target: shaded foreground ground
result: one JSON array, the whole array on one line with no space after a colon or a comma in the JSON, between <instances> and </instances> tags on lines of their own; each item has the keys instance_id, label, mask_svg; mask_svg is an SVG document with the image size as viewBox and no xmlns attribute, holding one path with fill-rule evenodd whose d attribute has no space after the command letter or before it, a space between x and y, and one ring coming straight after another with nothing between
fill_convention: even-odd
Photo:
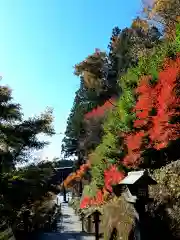
<instances>
[{"instance_id":1,"label":"shaded foreground ground","mask_svg":"<svg viewBox=\"0 0 180 240\"><path fill-rule=\"evenodd\" d=\"M94 240L95 238L94 236L87 234L81 231L82 230L82 226L80 220L79 222L78 216L75 215L73 209L70 207L69 207L67 203L62 203L62 211L63 217L57 220L57 231L55 232L50 232L52 233L46 232L41 233L31 236L30 240L31 239L40 240L77 240Z\"/></svg>"}]
</instances>

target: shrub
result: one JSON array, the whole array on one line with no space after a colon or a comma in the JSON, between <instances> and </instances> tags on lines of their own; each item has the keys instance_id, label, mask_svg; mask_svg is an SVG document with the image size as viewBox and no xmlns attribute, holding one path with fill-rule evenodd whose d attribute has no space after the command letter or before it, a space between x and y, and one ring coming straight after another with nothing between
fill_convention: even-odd
<instances>
[{"instance_id":1,"label":"shrub","mask_svg":"<svg viewBox=\"0 0 180 240\"><path fill-rule=\"evenodd\" d=\"M124 240L129 239L129 236L135 224L135 211L132 205L127 203L123 197L119 198L120 199L115 198L106 204L104 205L103 210L104 215L103 216L104 235L104 239L110 239L113 229L117 229L117 239L121 239Z\"/></svg>"},{"instance_id":2,"label":"shrub","mask_svg":"<svg viewBox=\"0 0 180 240\"><path fill-rule=\"evenodd\" d=\"M170 239L180 239L180 174L179 176L180 168L180 160L178 160L172 163L171 163L166 166L159 169L155 170L153 174L153 178L158 182L158 184L150 188L150 196L154 199L153 203L148 205L148 210L150 215L156 224L158 220L158 226L160 233L166 229L160 229L160 226L166 225L167 230L169 230L169 234L175 238L167 238Z\"/></svg>"}]
</instances>

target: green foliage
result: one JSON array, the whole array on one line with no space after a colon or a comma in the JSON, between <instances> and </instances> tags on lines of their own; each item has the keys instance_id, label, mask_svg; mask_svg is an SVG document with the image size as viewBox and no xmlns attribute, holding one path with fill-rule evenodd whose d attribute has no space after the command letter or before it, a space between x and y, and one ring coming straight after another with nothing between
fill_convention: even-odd
<instances>
[{"instance_id":1,"label":"green foliage","mask_svg":"<svg viewBox=\"0 0 180 240\"><path fill-rule=\"evenodd\" d=\"M11 91L8 87L0 85L0 158L0 214L2 219L8 220L12 223L17 217L17 212L21 209L22 205L27 203L29 199L32 202L40 198L48 192L49 188L49 181L53 174L53 170L52 163L43 162L36 164L32 164L27 167L16 170L17 163L28 162L30 159L34 150L42 149L48 142L39 141L38 135L43 134L51 136L55 133L52 124L53 120L52 109L47 108L45 112L35 117L23 120L23 113L20 105L13 102Z\"/></svg>"},{"instance_id":2,"label":"green foliage","mask_svg":"<svg viewBox=\"0 0 180 240\"><path fill-rule=\"evenodd\" d=\"M98 164L92 165L91 169L91 173L93 181L95 182L97 187L100 188L104 186L104 171L107 167L107 165L102 159Z\"/></svg>"},{"instance_id":3,"label":"green foliage","mask_svg":"<svg viewBox=\"0 0 180 240\"><path fill-rule=\"evenodd\" d=\"M92 177L97 184L97 186L103 186L104 182L104 171L107 167L108 162L112 160L111 157L112 152L115 152L117 148L117 137L111 133L109 132L103 136L102 141L95 150L95 151L91 156L92 167L91 170Z\"/></svg>"},{"instance_id":4,"label":"green foliage","mask_svg":"<svg viewBox=\"0 0 180 240\"><path fill-rule=\"evenodd\" d=\"M162 66L165 56L167 56L167 52L170 46L168 46L165 42L162 46L162 44L157 46L157 47L152 50L151 54L150 54L139 59L138 65L136 67L128 69L127 73L120 79L120 84L122 84L124 88L128 88L132 89L136 87L140 79L143 75L149 75L156 76L158 72L158 71Z\"/></svg>"},{"instance_id":5,"label":"green foliage","mask_svg":"<svg viewBox=\"0 0 180 240\"><path fill-rule=\"evenodd\" d=\"M49 185L48 185L50 180L54 173L54 168L52 167L52 163L48 162L41 162L36 165L32 164L24 168L17 170L16 170L11 173L1 176L1 195L2 193L4 198L12 207L13 208L20 208L22 204L26 202L29 198L32 202L36 200L45 194L48 190Z\"/></svg>"},{"instance_id":6,"label":"green foliage","mask_svg":"<svg viewBox=\"0 0 180 240\"><path fill-rule=\"evenodd\" d=\"M6 86L0 86L0 114L1 112L0 121L2 121L3 120L7 122L12 121L18 121L22 119L22 115L21 108L19 104L12 103L12 98L11 93L12 93L11 89L10 89Z\"/></svg>"},{"instance_id":7,"label":"green foliage","mask_svg":"<svg viewBox=\"0 0 180 240\"><path fill-rule=\"evenodd\" d=\"M180 50L180 24L177 24L176 27L176 36L175 40L176 46L176 50L179 54Z\"/></svg>"},{"instance_id":8,"label":"green foliage","mask_svg":"<svg viewBox=\"0 0 180 240\"><path fill-rule=\"evenodd\" d=\"M122 88L122 94L119 99L114 110L110 112L104 124L104 128L105 134L110 132L116 135L120 132L129 132L132 128L132 122L135 116L132 111L132 109L135 103L136 97L133 91L136 87L142 75L153 75L155 78L159 69L162 65L164 59L172 45L163 45L157 46L157 48L152 51L151 55L145 56L140 59L137 66L132 68L129 68L126 74L125 74L120 78L119 83Z\"/></svg>"},{"instance_id":9,"label":"green foliage","mask_svg":"<svg viewBox=\"0 0 180 240\"><path fill-rule=\"evenodd\" d=\"M102 139L102 143L97 147L97 151L100 155L100 156L104 157L108 156L108 154L112 151L116 149L117 138L110 132L108 132L108 133L104 135Z\"/></svg>"},{"instance_id":10,"label":"green foliage","mask_svg":"<svg viewBox=\"0 0 180 240\"><path fill-rule=\"evenodd\" d=\"M0 110L1 114L0 119L0 173L7 171L12 170L17 162L28 161L32 150L36 149L40 149L44 147L47 143L39 140L37 135L42 133L46 135L53 136L54 132L52 125L53 120L52 111L51 109L48 109L43 113L39 116L34 117L23 121L22 118L23 114L21 108L19 104L14 104L12 101L11 91L8 87L4 86L0 86Z\"/></svg>"},{"instance_id":11,"label":"green foliage","mask_svg":"<svg viewBox=\"0 0 180 240\"><path fill-rule=\"evenodd\" d=\"M105 133L102 139L102 141L100 145L96 148L95 153L91 159L92 163L93 163L91 173L92 171L92 178L96 181L98 186L103 186L104 182L104 170L107 168L108 164L116 163L121 158L123 154L123 150L121 150L120 140L121 138L122 137L118 136L120 132L125 132L130 131L132 124L132 120L134 119L134 115L131 111L134 103L134 98L130 89L126 88L118 102L116 104L117 107L112 111L109 114L105 122L104 123L104 131ZM107 163L104 162L105 159Z\"/></svg>"},{"instance_id":12,"label":"green foliage","mask_svg":"<svg viewBox=\"0 0 180 240\"><path fill-rule=\"evenodd\" d=\"M97 186L95 182L93 180L89 185L85 185L83 191L83 195L81 196L85 196L94 197L96 196L97 189Z\"/></svg>"},{"instance_id":13,"label":"green foliage","mask_svg":"<svg viewBox=\"0 0 180 240\"><path fill-rule=\"evenodd\" d=\"M74 198L72 198L69 204L75 211L77 214L80 209L80 199L78 198L72 199Z\"/></svg>"},{"instance_id":14,"label":"green foliage","mask_svg":"<svg viewBox=\"0 0 180 240\"><path fill-rule=\"evenodd\" d=\"M38 200L43 200L43 196L46 196L48 191L51 189L51 179L54 174L54 170L52 162L41 162L37 164L32 164L26 167L1 175L0 182L0 196L1 194L0 203L0 213L6 222L7 220L11 223L18 221L18 217L17 216L23 205L27 208L34 206L35 202Z\"/></svg>"}]
</instances>

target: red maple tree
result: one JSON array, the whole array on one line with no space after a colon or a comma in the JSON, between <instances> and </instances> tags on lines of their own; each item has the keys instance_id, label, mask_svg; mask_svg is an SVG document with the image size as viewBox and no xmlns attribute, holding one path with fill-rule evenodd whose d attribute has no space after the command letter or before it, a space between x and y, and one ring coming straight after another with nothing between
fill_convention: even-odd
<instances>
[{"instance_id":1,"label":"red maple tree","mask_svg":"<svg viewBox=\"0 0 180 240\"><path fill-rule=\"evenodd\" d=\"M157 84L154 89L154 96L156 97L156 101L154 105L158 113L154 116L152 116L152 126L149 130L149 136L151 140L151 144L154 148L159 149L166 147L171 140L175 140L179 138L180 130L180 123L176 121L172 122L173 118L180 117L180 96L178 96L177 91L179 86L180 72L180 59L179 57L174 61L170 60L168 65L167 62L163 71L159 73L159 79Z\"/></svg>"},{"instance_id":2,"label":"red maple tree","mask_svg":"<svg viewBox=\"0 0 180 240\"><path fill-rule=\"evenodd\" d=\"M117 184L124 178L124 173L119 171L120 170L118 170L116 165L112 165L111 167L110 165L110 168L105 170L104 173L105 188L110 192L112 192L112 185Z\"/></svg>"},{"instance_id":3,"label":"red maple tree","mask_svg":"<svg viewBox=\"0 0 180 240\"><path fill-rule=\"evenodd\" d=\"M128 165L134 166L138 165L141 154L144 149L141 149L144 137L149 137L150 141L147 145L144 146L145 149L152 147L158 150L167 147L169 141L179 139L180 131L180 123L177 121L172 122L173 118L177 118L180 117L180 98L177 93L178 88L179 84L180 74L180 59L178 56L175 61L171 60L166 60L162 70L158 76L158 80L156 84L151 84L152 77L148 76L142 77L138 87L137 86L136 92L138 95L138 99L136 104L134 108L134 112L136 113L136 119L133 125L135 129L135 133L127 134L124 139L128 150L128 153L122 162L127 166ZM154 108L154 113L152 112Z\"/></svg>"},{"instance_id":4,"label":"red maple tree","mask_svg":"<svg viewBox=\"0 0 180 240\"><path fill-rule=\"evenodd\" d=\"M134 127L136 128L140 128L148 124L149 122L149 114L153 107L155 98L153 88L150 83L150 80L153 78L150 76L143 76L140 81L139 85L136 90L136 94L138 94L138 99L135 106L133 110L136 114L136 119L134 122Z\"/></svg>"}]
</instances>

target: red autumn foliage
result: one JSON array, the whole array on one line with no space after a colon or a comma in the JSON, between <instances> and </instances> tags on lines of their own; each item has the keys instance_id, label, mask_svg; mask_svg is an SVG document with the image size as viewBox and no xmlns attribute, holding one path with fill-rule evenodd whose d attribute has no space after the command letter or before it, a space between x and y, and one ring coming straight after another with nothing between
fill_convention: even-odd
<instances>
[{"instance_id":1,"label":"red autumn foliage","mask_svg":"<svg viewBox=\"0 0 180 240\"><path fill-rule=\"evenodd\" d=\"M76 172L72 173L69 175L68 176L64 181L64 183L63 181L64 187L68 187L72 181L81 179L82 177L85 173L90 167L90 162L88 161L87 163L80 166L80 170L79 168Z\"/></svg>"},{"instance_id":2,"label":"red autumn foliage","mask_svg":"<svg viewBox=\"0 0 180 240\"><path fill-rule=\"evenodd\" d=\"M132 134L128 134L124 139L124 141L126 145L128 150L128 154L126 156L123 160L123 164L126 166L130 166L128 165L134 166L138 165L141 153L141 148L143 140L144 135L145 137L145 133L142 129L141 131L136 132Z\"/></svg>"},{"instance_id":3,"label":"red autumn foliage","mask_svg":"<svg viewBox=\"0 0 180 240\"><path fill-rule=\"evenodd\" d=\"M80 207L82 209L87 208L90 204L90 199L91 201L90 197L86 196L81 200Z\"/></svg>"},{"instance_id":4,"label":"red autumn foliage","mask_svg":"<svg viewBox=\"0 0 180 240\"><path fill-rule=\"evenodd\" d=\"M112 185L114 184L118 184L124 177L124 173L119 171L120 170L118 170L116 165L112 165L109 169L105 170L104 173L105 188L110 192L112 192Z\"/></svg>"},{"instance_id":5,"label":"red autumn foliage","mask_svg":"<svg viewBox=\"0 0 180 240\"><path fill-rule=\"evenodd\" d=\"M159 73L159 79L158 83L154 89L156 100L155 107L157 111L157 115L152 117L152 127L149 131L149 136L151 140L151 144L154 148L159 149L166 147L171 140L175 140L179 138L180 130L180 124L175 122L174 124L170 122L173 117L180 117L180 113L179 109L180 103L180 97L176 94L176 90L178 90L179 81L180 77L180 58L177 58L176 61L169 61L169 65L166 64L163 71Z\"/></svg>"},{"instance_id":6,"label":"red autumn foliage","mask_svg":"<svg viewBox=\"0 0 180 240\"><path fill-rule=\"evenodd\" d=\"M93 198L91 198L87 196L84 197L81 201L80 207L82 208L86 208L89 206L96 205L100 205L104 203L105 199L106 195L107 197L108 192L111 192L112 194L112 185L117 184L125 177L124 173L118 170L116 165L112 165L110 168L104 171L105 186L103 189L99 189L97 192L95 197Z\"/></svg>"},{"instance_id":7,"label":"red autumn foliage","mask_svg":"<svg viewBox=\"0 0 180 240\"><path fill-rule=\"evenodd\" d=\"M110 168L104 171L105 186L103 189L99 189L97 192L95 197L91 198L87 196L84 196L80 204L80 208L86 208L93 205L98 205L98 206L104 203L105 199L108 194L108 192L111 192L112 194L112 185L114 184L118 184L125 176L123 172L118 171L117 167L116 165L112 165Z\"/></svg>"},{"instance_id":8,"label":"red autumn foliage","mask_svg":"<svg viewBox=\"0 0 180 240\"><path fill-rule=\"evenodd\" d=\"M128 147L129 152L135 151L140 149L142 143L142 139L145 135L145 133L142 129L142 131L136 132L133 134L126 135L128 136L125 139L125 143Z\"/></svg>"},{"instance_id":9,"label":"red autumn foliage","mask_svg":"<svg viewBox=\"0 0 180 240\"><path fill-rule=\"evenodd\" d=\"M138 87L137 86L136 92L139 96L136 104L134 108L134 110L136 114L137 119L134 122L134 127L137 128L141 127L149 123L149 113L150 111L153 107L155 98L152 86L149 84L149 80L151 80L151 77L149 76L144 76L141 80Z\"/></svg>"},{"instance_id":10,"label":"red autumn foliage","mask_svg":"<svg viewBox=\"0 0 180 240\"><path fill-rule=\"evenodd\" d=\"M96 204L102 204L104 200L103 194L102 190L99 190L96 195Z\"/></svg>"},{"instance_id":11,"label":"red autumn foliage","mask_svg":"<svg viewBox=\"0 0 180 240\"><path fill-rule=\"evenodd\" d=\"M101 106L97 106L99 107L93 109L92 111L87 113L86 115L85 113L85 119L87 119L95 117L100 117L104 116L105 112L108 110L113 108L114 107L113 104L115 102L115 98L112 98L108 100Z\"/></svg>"},{"instance_id":12,"label":"red autumn foliage","mask_svg":"<svg viewBox=\"0 0 180 240\"><path fill-rule=\"evenodd\" d=\"M81 209L86 208L90 206L96 205L98 206L104 203L105 197L107 193L107 191L103 188L104 189L99 189L96 194L96 196L91 198L91 197L86 196L85 195L81 201L80 206Z\"/></svg>"},{"instance_id":13,"label":"red autumn foliage","mask_svg":"<svg viewBox=\"0 0 180 240\"><path fill-rule=\"evenodd\" d=\"M144 76L141 80L139 85L136 90L136 92L139 96L136 104L134 108L135 113L137 118L134 122L135 129L140 129L146 127L146 131L139 130L132 134L127 135L125 138L125 143L128 149L128 155L124 158L123 163L127 166L129 165L134 166L138 165L141 154L141 148L143 141L143 137L148 136L151 142L145 148L153 147L158 150L167 147L169 141L179 139L180 129L180 123L171 123L172 117L180 117L180 112L179 108L180 104L180 98L176 92L178 90L180 75L180 58L178 57L175 61L171 60L166 60L162 70L159 74L157 84L155 85L150 84L151 76ZM156 109L154 116L152 114L152 109Z\"/></svg>"},{"instance_id":14,"label":"red autumn foliage","mask_svg":"<svg viewBox=\"0 0 180 240\"><path fill-rule=\"evenodd\" d=\"M123 162L122 162L124 166L128 167L130 166L135 168L139 163L141 154L138 150L137 152L128 153L123 160Z\"/></svg>"}]
</instances>

